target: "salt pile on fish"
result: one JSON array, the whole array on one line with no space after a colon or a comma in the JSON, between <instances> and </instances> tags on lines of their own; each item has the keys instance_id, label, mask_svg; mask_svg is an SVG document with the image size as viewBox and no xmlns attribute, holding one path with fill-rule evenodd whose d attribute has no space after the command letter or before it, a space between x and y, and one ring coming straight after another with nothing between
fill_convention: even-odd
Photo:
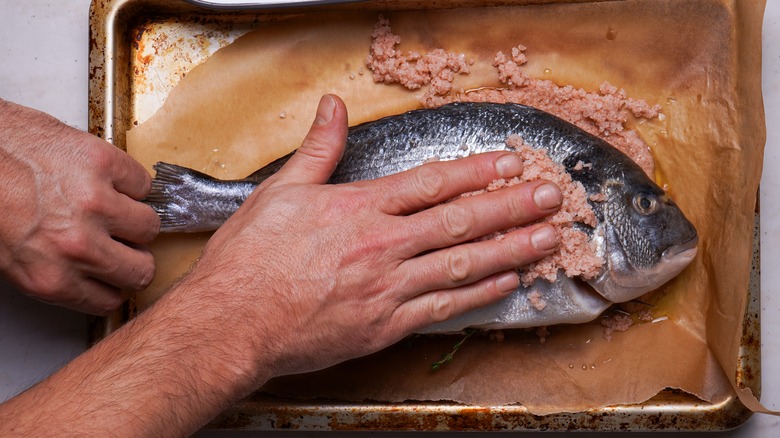
<instances>
[{"instance_id":1,"label":"salt pile on fish","mask_svg":"<svg viewBox=\"0 0 780 438\"><path fill-rule=\"evenodd\" d=\"M532 148L544 151L584 188L596 219L594 224L574 223L585 233L605 262L597 274L587 282L590 287L558 270L554 283L540 277L499 302L429 328L427 332L451 332L468 327L491 328L514 328L591 321L613 303L631 300L658 287L676 275L689 264L696 252L696 230L665 192L653 182L635 162L606 142L555 116L532 107L509 103L451 103L438 108L416 110L350 127L344 156L328 182L336 184L378 178L422 165L432 156L448 161L463 156L464 147L470 154L509 149L507 139L516 135ZM203 231L215 229L235 211L258 184L281 168L291 155L286 155L242 180L221 181L196 171L165 163L156 164L157 175L147 202L160 214L163 231ZM544 307L530 301L534 297L544 297Z\"/></svg>"},{"instance_id":2,"label":"salt pile on fish","mask_svg":"<svg viewBox=\"0 0 780 438\"><path fill-rule=\"evenodd\" d=\"M559 211L542 220L554 226L559 239L562 243L556 252L519 270L522 284L529 286L539 277L551 282L556 281L558 270L563 270L566 276L592 279L599 273L605 261L598 253L595 243L591 241L587 233L575 224L596 227L598 223L594 212L587 200L596 201L602 199L594 195L589 196L581 183L572 180L571 176L562 165L554 162L543 149L535 149L526 143L518 135L511 135L505 143L523 159L524 167L522 174L509 180L500 179L489 185L485 191L489 192L520 183L542 179L555 183L562 192L563 201ZM504 231L490 236L499 239L503 237ZM475 192L466 195L472 195L480 193Z\"/></svg>"}]
</instances>

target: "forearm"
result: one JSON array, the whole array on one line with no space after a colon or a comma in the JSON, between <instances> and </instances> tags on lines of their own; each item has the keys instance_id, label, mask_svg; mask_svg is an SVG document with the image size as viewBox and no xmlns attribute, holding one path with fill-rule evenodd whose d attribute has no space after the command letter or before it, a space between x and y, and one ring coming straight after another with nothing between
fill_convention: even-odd
<instances>
[{"instance_id":1,"label":"forearm","mask_svg":"<svg viewBox=\"0 0 780 438\"><path fill-rule=\"evenodd\" d=\"M82 434L100 436L119 434L125 436L158 436L185 435L194 431L234 401L246 395L265 379L254 374L255 364L242 354L243 346L224 342L232 338L220 320L223 316L218 309L199 309L194 295L210 292L205 290L194 290L184 283L175 287L154 306L53 375L0 407L0 436L9 434L33 436Z\"/></svg>"}]
</instances>

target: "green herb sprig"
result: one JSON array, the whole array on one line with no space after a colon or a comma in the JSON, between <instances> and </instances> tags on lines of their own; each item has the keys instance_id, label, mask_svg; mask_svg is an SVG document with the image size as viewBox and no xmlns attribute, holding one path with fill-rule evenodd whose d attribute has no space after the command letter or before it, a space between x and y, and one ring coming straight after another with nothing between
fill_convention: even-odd
<instances>
[{"instance_id":1,"label":"green herb sprig","mask_svg":"<svg viewBox=\"0 0 780 438\"><path fill-rule=\"evenodd\" d=\"M450 352L442 355L442 359L434 363L433 363L431 367L432 371L436 371L453 360L454 355L468 338L479 330L472 328L467 328L464 332L464 337L460 341L455 344Z\"/></svg>"}]
</instances>

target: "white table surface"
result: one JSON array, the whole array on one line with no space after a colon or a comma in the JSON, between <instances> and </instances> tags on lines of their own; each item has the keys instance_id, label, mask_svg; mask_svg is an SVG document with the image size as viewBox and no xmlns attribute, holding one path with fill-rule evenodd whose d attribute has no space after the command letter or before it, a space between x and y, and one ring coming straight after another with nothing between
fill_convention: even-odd
<instances>
[{"instance_id":1,"label":"white table surface","mask_svg":"<svg viewBox=\"0 0 780 438\"><path fill-rule=\"evenodd\" d=\"M0 97L45 111L80 129L87 129L88 41L88 11L90 0L0 0ZM770 409L780 410L780 269L775 265L780 258L780 198L780 75L780 0L769 0L765 14L763 44L763 85L768 137L765 153L765 169L761 184L761 226L762 264L761 321L762 343L762 402ZM86 348L87 318L81 314L42 304L19 294L6 284L0 282L0 401L7 399L54 371ZM764 415L754 415L742 427L719 436L750 437L780 436L780 418ZM205 432L201 436L221 436L226 433ZM290 432L283 435L289 437L302 433ZM374 435L367 432L356 435ZM559 434L544 434L548 437Z\"/></svg>"}]
</instances>

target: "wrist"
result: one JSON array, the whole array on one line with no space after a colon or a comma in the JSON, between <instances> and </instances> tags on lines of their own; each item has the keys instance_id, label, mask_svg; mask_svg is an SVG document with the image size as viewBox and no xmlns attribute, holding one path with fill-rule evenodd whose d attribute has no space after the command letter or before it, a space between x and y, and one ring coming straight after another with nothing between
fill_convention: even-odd
<instances>
[{"instance_id":1,"label":"wrist","mask_svg":"<svg viewBox=\"0 0 780 438\"><path fill-rule=\"evenodd\" d=\"M273 376L269 355L261 353L264 340L252 335L256 317L249 314L253 306L240 302L240 294L234 293L241 285L225 283L223 276L200 275L194 271L175 285L150 309L139 317L146 316L150 320L169 319L166 333L160 335L170 343L177 345L190 355L191 365L199 368L204 376L209 378L207 385L219 388L227 400L232 401L246 396Z\"/></svg>"}]
</instances>

